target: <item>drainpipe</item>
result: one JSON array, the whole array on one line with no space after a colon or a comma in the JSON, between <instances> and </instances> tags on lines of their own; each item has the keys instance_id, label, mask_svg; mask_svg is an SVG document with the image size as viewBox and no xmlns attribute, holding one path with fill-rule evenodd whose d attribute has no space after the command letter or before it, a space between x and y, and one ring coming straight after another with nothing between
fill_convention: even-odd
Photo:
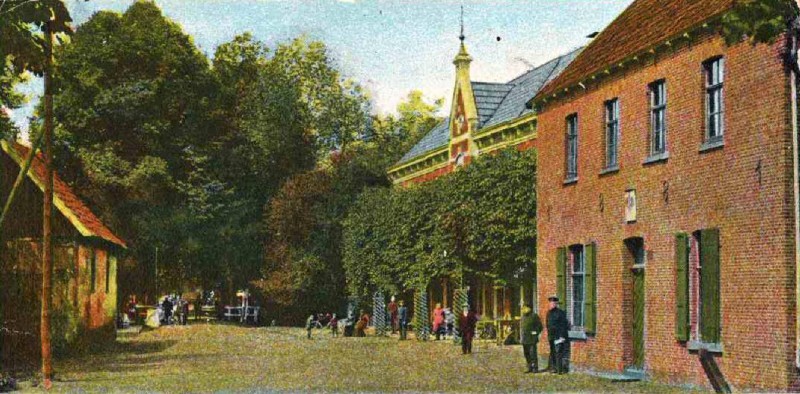
<instances>
[{"instance_id":1,"label":"drainpipe","mask_svg":"<svg viewBox=\"0 0 800 394\"><path fill-rule=\"evenodd\" d=\"M800 73L800 65L798 65L798 33L800 30L799 19L794 19L789 30L790 50L787 58L790 68L790 88L792 137L793 192L794 214L794 240L795 254L794 259L796 279L795 310L796 327L795 350L795 363L796 367L800 368L800 315L797 311L800 304L800 187L798 183L800 180L800 174L798 173L800 164L798 156L799 152L798 129L798 91L797 86Z\"/></svg>"}]
</instances>

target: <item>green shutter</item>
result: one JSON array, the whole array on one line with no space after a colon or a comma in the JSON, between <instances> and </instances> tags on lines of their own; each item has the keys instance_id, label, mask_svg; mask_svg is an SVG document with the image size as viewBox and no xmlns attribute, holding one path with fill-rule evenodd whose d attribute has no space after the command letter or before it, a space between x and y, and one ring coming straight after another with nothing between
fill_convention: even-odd
<instances>
[{"instance_id":1,"label":"green shutter","mask_svg":"<svg viewBox=\"0 0 800 394\"><path fill-rule=\"evenodd\" d=\"M689 341L689 335L689 259L688 236L686 233L680 233L676 235L675 253L676 269L676 317L675 336L678 341Z\"/></svg>"},{"instance_id":2,"label":"green shutter","mask_svg":"<svg viewBox=\"0 0 800 394\"><path fill-rule=\"evenodd\" d=\"M586 259L585 274L585 308L584 325L586 333L596 333L596 249L596 245L593 243L585 246Z\"/></svg>"},{"instance_id":3,"label":"green shutter","mask_svg":"<svg viewBox=\"0 0 800 394\"><path fill-rule=\"evenodd\" d=\"M556 269L557 271L557 294L556 294L559 299L559 303L562 309L565 309L566 297L566 267L567 265L566 248L558 248L557 253Z\"/></svg>"},{"instance_id":4,"label":"green shutter","mask_svg":"<svg viewBox=\"0 0 800 394\"><path fill-rule=\"evenodd\" d=\"M701 286L700 284L702 306L701 311L701 338L704 342L713 343L719 343L720 339L720 280L719 229L701 230L700 248L701 276Z\"/></svg>"}]
</instances>

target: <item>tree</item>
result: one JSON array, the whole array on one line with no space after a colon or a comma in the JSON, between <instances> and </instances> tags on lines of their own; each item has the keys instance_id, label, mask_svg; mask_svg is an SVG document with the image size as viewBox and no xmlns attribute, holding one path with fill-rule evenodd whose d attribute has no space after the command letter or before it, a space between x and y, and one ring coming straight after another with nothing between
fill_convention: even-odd
<instances>
[{"instance_id":1,"label":"tree","mask_svg":"<svg viewBox=\"0 0 800 394\"><path fill-rule=\"evenodd\" d=\"M722 32L728 45L741 41L745 37L753 43L772 43L777 37L786 32L789 24L797 15L798 2L790 0L747 0L737 2L734 7L723 16L723 21Z\"/></svg>"}]
</instances>

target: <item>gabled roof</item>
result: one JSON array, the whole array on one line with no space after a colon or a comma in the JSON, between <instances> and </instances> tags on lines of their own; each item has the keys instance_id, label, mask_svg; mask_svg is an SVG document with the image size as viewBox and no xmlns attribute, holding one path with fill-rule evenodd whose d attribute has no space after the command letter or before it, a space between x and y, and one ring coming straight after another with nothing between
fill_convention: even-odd
<instances>
[{"instance_id":1,"label":"gabled roof","mask_svg":"<svg viewBox=\"0 0 800 394\"><path fill-rule=\"evenodd\" d=\"M584 47L580 47L564 55L558 57L517 77L508 83L513 87L489 121L485 123L482 127L488 127L511 120L532 112L532 110L527 108L527 101L533 97L545 84L551 81L559 75L582 51Z\"/></svg>"},{"instance_id":2,"label":"gabled roof","mask_svg":"<svg viewBox=\"0 0 800 394\"><path fill-rule=\"evenodd\" d=\"M69 221L83 237L96 237L123 248L127 248L126 243L115 235L112 231L105 226L77 196L72 190L58 175L54 173L54 205ZM15 142L1 141L0 145L5 153L9 155L21 168L30 152L31 148ZM46 171L42 154L38 152L31 165L28 176L43 192L44 182Z\"/></svg>"},{"instance_id":3,"label":"gabled roof","mask_svg":"<svg viewBox=\"0 0 800 394\"><path fill-rule=\"evenodd\" d=\"M559 75L575 58L581 51L581 47L532 69L506 83L471 82L479 118L479 129L493 126L519 117L530 112L526 107L527 100L531 98L549 81ZM411 150L405 154L397 164L405 163L416 157L447 145L449 141L449 118L446 118L421 139Z\"/></svg>"},{"instance_id":4,"label":"gabled roof","mask_svg":"<svg viewBox=\"0 0 800 394\"><path fill-rule=\"evenodd\" d=\"M583 51L560 75L538 92L534 100L539 100L580 82L584 79L622 61L628 57L645 51L674 37L684 33L730 9L735 0L636 0L624 11L589 44Z\"/></svg>"}]
</instances>

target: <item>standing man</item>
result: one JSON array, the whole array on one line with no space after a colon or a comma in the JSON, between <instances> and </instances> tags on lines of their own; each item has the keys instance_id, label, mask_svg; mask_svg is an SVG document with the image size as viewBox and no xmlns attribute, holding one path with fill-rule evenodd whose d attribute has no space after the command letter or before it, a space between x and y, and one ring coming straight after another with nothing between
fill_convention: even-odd
<instances>
[{"instance_id":1,"label":"standing man","mask_svg":"<svg viewBox=\"0 0 800 394\"><path fill-rule=\"evenodd\" d=\"M521 342L527 366L527 373L539 373L537 347L539 339L539 335L543 327L542 322L538 314L532 312L532 309L528 304L522 308L522 317L520 325L521 329Z\"/></svg>"},{"instance_id":2,"label":"standing man","mask_svg":"<svg viewBox=\"0 0 800 394\"><path fill-rule=\"evenodd\" d=\"M568 372L569 362L569 327L570 325L565 312L558 307L558 297L552 296L548 298L550 309L547 315L547 321L548 339L550 343L550 362L548 368L549 371L559 374L564 374Z\"/></svg>"},{"instance_id":3,"label":"standing man","mask_svg":"<svg viewBox=\"0 0 800 394\"><path fill-rule=\"evenodd\" d=\"M398 307L395 301L395 296L392 296L390 302L387 307L389 314L390 318L390 322L392 329L391 334L395 334L397 332L398 318Z\"/></svg>"},{"instance_id":4,"label":"standing man","mask_svg":"<svg viewBox=\"0 0 800 394\"><path fill-rule=\"evenodd\" d=\"M461 334L462 342L462 354L472 354L472 344L475 333L476 325L478 320L475 311L471 309L468 305L464 305L463 313L459 320L459 330Z\"/></svg>"},{"instance_id":5,"label":"standing man","mask_svg":"<svg viewBox=\"0 0 800 394\"><path fill-rule=\"evenodd\" d=\"M400 334L400 340L407 340L408 313L408 308L404 305L404 301L400 300L399 303L398 314L398 318Z\"/></svg>"}]
</instances>

